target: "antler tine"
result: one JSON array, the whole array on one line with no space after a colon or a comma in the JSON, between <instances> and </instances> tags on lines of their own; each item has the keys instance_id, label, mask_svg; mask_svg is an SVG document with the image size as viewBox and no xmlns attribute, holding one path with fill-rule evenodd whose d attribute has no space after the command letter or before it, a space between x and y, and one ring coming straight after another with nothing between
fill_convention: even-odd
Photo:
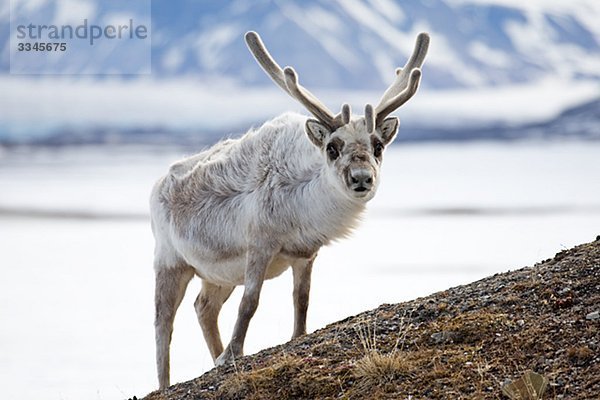
<instances>
[{"instance_id":1,"label":"antler tine","mask_svg":"<svg viewBox=\"0 0 600 400\"><path fill-rule=\"evenodd\" d=\"M376 111L375 121L377 127L390 113L397 109L409 100L416 92L418 88L421 76L421 69L416 68L411 71L406 89L390 100L383 104L378 105L378 109Z\"/></svg>"},{"instance_id":2,"label":"antler tine","mask_svg":"<svg viewBox=\"0 0 600 400\"><path fill-rule=\"evenodd\" d=\"M416 91L416 87L412 90L408 90L411 86L418 85L420 76L420 69L426 56L428 50L430 39L428 33L420 33L417 37L413 51L411 56L403 68L395 70L397 75L393 84L386 90L379 103L375 108L377 116L377 121L380 122L390 113L407 101ZM397 101L404 93L404 96L411 94L401 102ZM390 102L397 104L394 108L390 108ZM415 70L418 70L419 77L415 76Z\"/></svg>"},{"instance_id":3,"label":"antler tine","mask_svg":"<svg viewBox=\"0 0 600 400\"><path fill-rule=\"evenodd\" d=\"M336 118L327 107L320 102L315 96L299 84L297 75L293 68L288 66L284 68L285 82L290 94L301 103L319 120L333 130L340 126L339 122L336 122ZM339 119L341 122L341 117Z\"/></svg>"},{"instance_id":4,"label":"antler tine","mask_svg":"<svg viewBox=\"0 0 600 400\"><path fill-rule=\"evenodd\" d=\"M257 62L272 80L285 91L289 94L289 91L286 85L283 70L274 60L264 45L258 33L250 31L245 34L245 39L247 46Z\"/></svg>"},{"instance_id":5,"label":"antler tine","mask_svg":"<svg viewBox=\"0 0 600 400\"><path fill-rule=\"evenodd\" d=\"M364 115L366 127L368 133L372 133L374 131L375 123L375 117L373 108L371 104L366 104L365 109L365 115Z\"/></svg>"},{"instance_id":6,"label":"antler tine","mask_svg":"<svg viewBox=\"0 0 600 400\"><path fill-rule=\"evenodd\" d=\"M249 49L259 64L275 83L283 89L291 96L297 100L303 105L319 120L333 130L343 125L341 114L335 115L314 95L298 83L298 78L296 73L290 66L282 70L269 53L264 44L257 33L253 31L248 31L245 36L246 43Z\"/></svg>"},{"instance_id":7,"label":"antler tine","mask_svg":"<svg viewBox=\"0 0 600 400\"><path fill-rule=\"evenodd\" d=\"M342 121L344 125L348 124L350 122L351 116L351 108L349 104L343 104L342 107L341 113L342 117Z\"/></svg>"}]
</instances>

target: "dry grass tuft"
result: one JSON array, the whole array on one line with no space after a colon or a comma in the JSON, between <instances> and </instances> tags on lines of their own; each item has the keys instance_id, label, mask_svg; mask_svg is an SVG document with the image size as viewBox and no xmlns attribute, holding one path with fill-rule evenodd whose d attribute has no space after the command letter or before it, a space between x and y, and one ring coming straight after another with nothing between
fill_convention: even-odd
<instances>
[{"instance_id":1,"label":"dry grass tuft","mask_svg":"<svg viewBox=\"0 0 600 400\"><path fill-rule=\"evenodd\" d=\"M372 325L367 322L358 324L354 329L362 346L362 351L364 355L355 363L353 370L353 375L357 381L356 389L358 393L364 394L378 392L382 390L385 392L392 392L396 390L396 382L400 379L409 375L410 368L404 355L398 349L403 346L407 328L402 321L400 325L400 331L394 346L390 350L389 346L385 352L379 350L377 340L377 320L372 321Z\"/></svg>"},{"instance_id":2,"label":"dry grass tuft","mask_svg":"<svg viewBox=\"0 0 600 400\"><path fill-rule=\"evenodd\" d=\"M397 352L382 354L375 350L371 350L356 362L353 373L363 388L372 387L384 387L388 386L397 380L409 374L409 369L405 360L401 353Z\"/></svg>"}]
</instances>

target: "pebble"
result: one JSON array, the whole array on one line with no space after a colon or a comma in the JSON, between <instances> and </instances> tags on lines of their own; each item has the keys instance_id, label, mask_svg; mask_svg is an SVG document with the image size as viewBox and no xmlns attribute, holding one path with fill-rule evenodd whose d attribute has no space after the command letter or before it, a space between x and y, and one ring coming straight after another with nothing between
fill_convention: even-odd
<instances>
[{"instance_id":1,"label":"pebble","mask_svg":"<svg viewBox=\"0 0 600 400\"><path fill-rule=\"evenodd\" d=\"M559 291L558 292L559 295L563 295L568 293L572 290L571 289L570 287L566 287L564 288Z\"/></svg>"},{"instance_id":2,"label":"pebble","mask_svg":"<svg viewBox=\"0 0 600 400\"><path fill-rule=\"evenodd\" d=\"M443 332L438 332L431 334L430 338L432 339L434 343L439 344L444 342L445 340L445 336Z\"/></svg>"},{"instance_id":3,"label":"pebble","mask_svg":"<svg viewBox=\"0 0 600 400\"><path fill-rule=\"evenodd\" d=\"M442 332L437 332L432 334L430 337L434 343L435 344L440 344L451 343L458 339L459 335L455 332L451 331L440 331Z\"/></svg>"},{"instance_id":4,"label":"pebble","mask_svg":"<svg viewBox=\"0 0 600 400\"><path fill-rule=\"evenodd\" d=\"M596 320L600 319L600 313L599 311L595 311L586 315L586 319L589 320Z\"/></svg>"}]
</instances>

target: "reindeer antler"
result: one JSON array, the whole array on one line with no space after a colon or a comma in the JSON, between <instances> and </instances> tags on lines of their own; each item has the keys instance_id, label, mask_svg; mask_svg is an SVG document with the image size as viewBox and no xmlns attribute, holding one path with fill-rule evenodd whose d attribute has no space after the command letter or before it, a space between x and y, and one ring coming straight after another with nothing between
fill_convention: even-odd
<instances>
[{"instance_id":1,"label":"reindeer antler","mask_svg":"<svg viewBox=\"0 0 600 400\"><path fill-rule=\"evenodd\" d=\"M277 64L266 48L259 35L253 31L246 32L245 38L248 48L258 63L272 80L292 97L299 101L310 112L321 122L333 131L347 123L350 119L349 105L344 104L342 108L344 111L335 115L315 96L305 88L299 84L297 74L293 68L288 66L283 69Z\"/></svg>"},{"instance_id":2,"label":"reindeer antler","mask_svg":"<svg viewBox=\"0 0 600 400\"><path fill-rule=\"evenodd\" d=\"M385 92L378 104L374 109L375 119L375 126L377 126L392 112L401 106L415 94L419 85L421 74L421 67L427 53L430 39L428 33L420 33L417 37L413 53L403 68L395 70L397 75L395 80L392 84Z\"/></svg>"},{"instance_id":3,"label":"reindeer antler","mask_svg":"<svg viewBox=\"0 0 600 400\"><path fill-rule=\"evenodd\" d=\"M281 68L268 52L259 35L255 31L250 31L244 36L249 49L258 63L273 81L292 97L297 100L320 121L333 131L350 122L350 108L346 103L342 107L342 112L335 115L315 96L298 82L298 75L292 67ZM365 116L368 132L372 132L392 112L401 106L415 94L419 86L421 75L421 68L428 50L430 36L426 33L420 33L417 37L415 47L411 56L404 67L396 70L396 78L392 85L387 89L376 107L368 105L365 110Z\"/></svg>"}]
</instances>

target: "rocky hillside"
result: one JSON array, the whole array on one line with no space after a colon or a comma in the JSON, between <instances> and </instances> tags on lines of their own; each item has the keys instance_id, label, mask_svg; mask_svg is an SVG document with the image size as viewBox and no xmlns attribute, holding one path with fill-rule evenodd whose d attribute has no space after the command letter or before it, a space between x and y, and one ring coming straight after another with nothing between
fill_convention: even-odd
<instances>
[{"instance_id":1,"label":"rocky hillside","mask_svg":"<svg viewBox=\"0 0 600 400\"><path fill-rule=\"evenodd\" d=\"M364 399L541 399L536 393L545 389L543 399L597 399L600 392L600 236L597 241L560 252L553 258L523 269L501 274L402 304L387 304L328 326L320 330L288 343L239 360L235 366L215 368L197 379L176 385L164 391L148 394L147 400L218 399ZM523 376L539 377L529 388L523 382Z\"/></svg>"}]
</instances>

